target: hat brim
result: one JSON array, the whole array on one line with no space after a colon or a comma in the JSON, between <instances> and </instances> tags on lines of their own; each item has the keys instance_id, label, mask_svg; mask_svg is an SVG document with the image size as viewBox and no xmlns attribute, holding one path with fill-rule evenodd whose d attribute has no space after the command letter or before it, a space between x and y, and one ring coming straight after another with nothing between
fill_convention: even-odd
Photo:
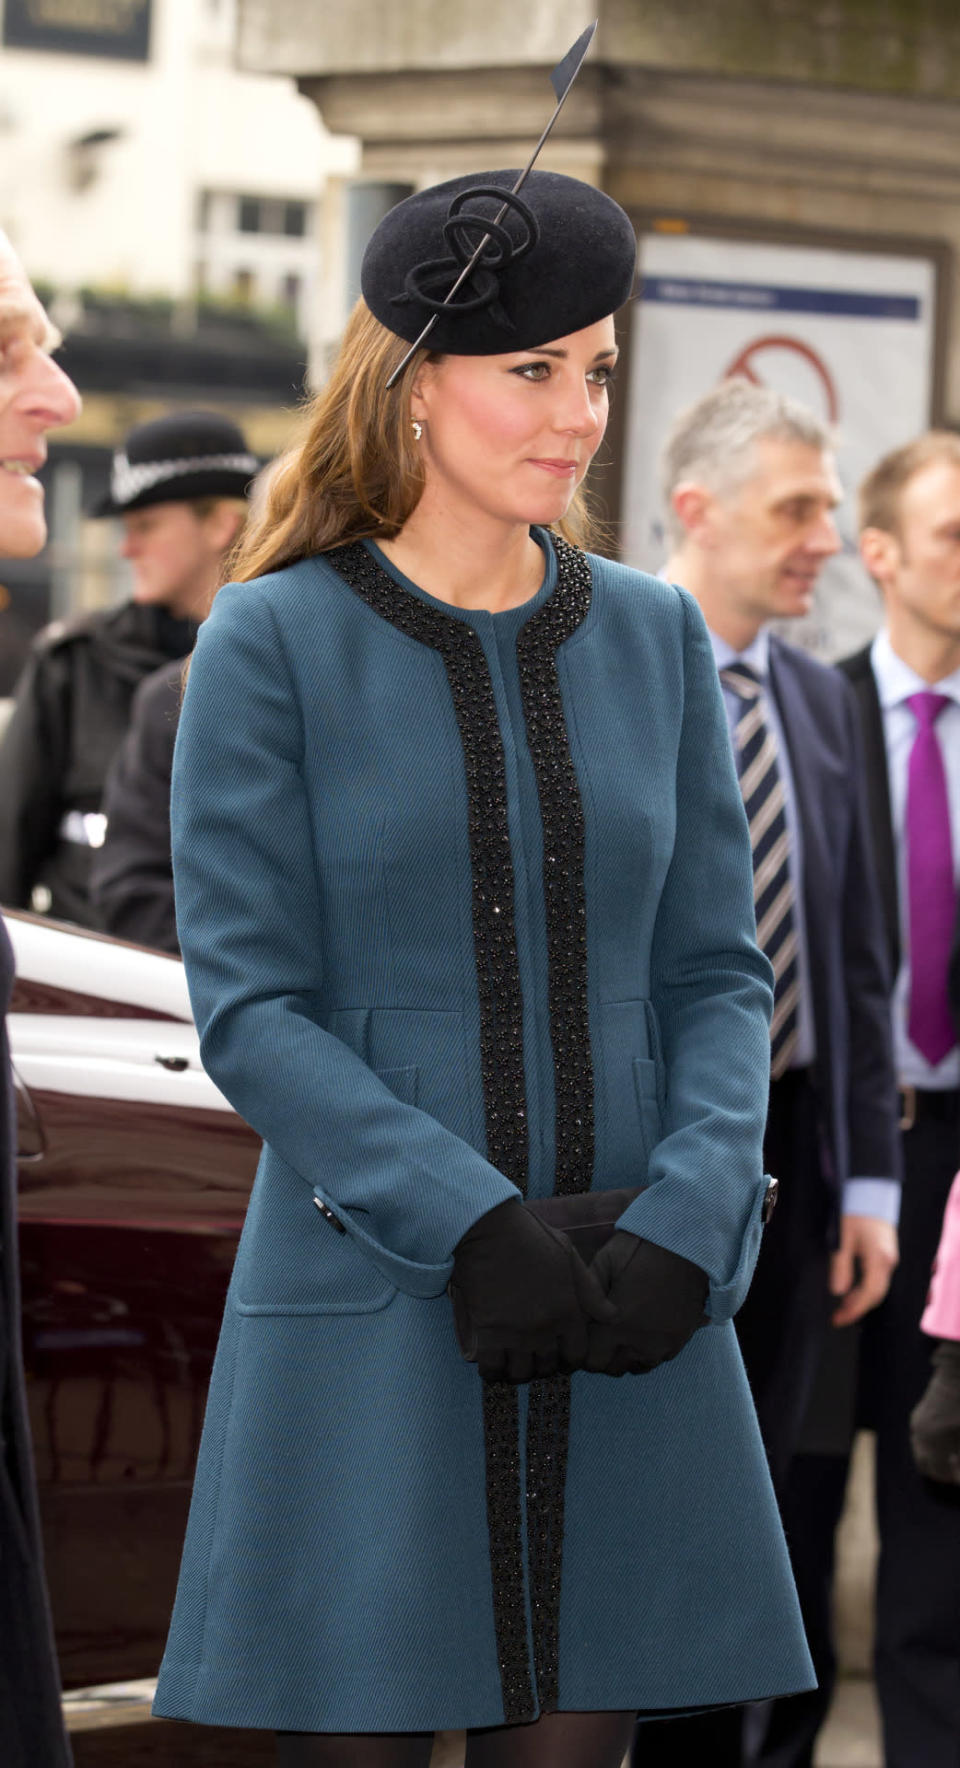
<instances>
[{"instance_id":1,"label":"hat brim","mask_svg":"<svg viewBox=\"0 0 960 1768\"><path fill-rule=\"evenodd\" d=\"M196 501L211 497L246 498L249 494L255 475L223 468L181 475L161 482L145 489L125 503L118 503L109 492L89 509L88 513L92 518L118 517L142 508L163 504Z\"/></svg>"}]
</instances>

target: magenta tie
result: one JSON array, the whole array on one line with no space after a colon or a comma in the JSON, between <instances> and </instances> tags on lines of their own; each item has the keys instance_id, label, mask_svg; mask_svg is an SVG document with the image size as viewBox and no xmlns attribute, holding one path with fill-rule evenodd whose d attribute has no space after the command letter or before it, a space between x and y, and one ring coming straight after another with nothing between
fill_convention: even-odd
<instances>
[{"instance_id":1,"label":"magenta tie","mask_svg":"<svg viewBox=\"0 0 960 1768\"><path fill-rule=\"evenodd\" d=\"M950 700L949 696L923 691L906 700L918 723L908 764L907 819L909 928L911 974L908 1031L911 1041L931 1065L938 1065L957 1042L948 1002L947 979L957 906L948 797L944 763L934 724Z\"/></svg>"}]
</instances>

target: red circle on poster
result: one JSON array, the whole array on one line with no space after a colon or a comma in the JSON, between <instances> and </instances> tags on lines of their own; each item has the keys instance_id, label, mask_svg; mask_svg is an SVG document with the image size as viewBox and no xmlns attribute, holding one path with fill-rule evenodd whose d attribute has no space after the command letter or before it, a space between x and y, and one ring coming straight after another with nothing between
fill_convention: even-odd
<instances>
[{"instance_id":1,"label":"red circle on poster","mask_svg":"<svg viewBox=\"0 0 960 1768\"><path fill-rule=\"evenodd\" d=\"M822 385L827 407L829 422L836 423L839 413L839 402L835 385L827 366L813 349L801 340L785 335L768 334L752 341L742 349L726 371L725 379L740 375L757 385L764 384L762 378L755 365L755 358L762 351L773 348L789 350L797 354L812 367Z\"/></svg>"}]
</instances>

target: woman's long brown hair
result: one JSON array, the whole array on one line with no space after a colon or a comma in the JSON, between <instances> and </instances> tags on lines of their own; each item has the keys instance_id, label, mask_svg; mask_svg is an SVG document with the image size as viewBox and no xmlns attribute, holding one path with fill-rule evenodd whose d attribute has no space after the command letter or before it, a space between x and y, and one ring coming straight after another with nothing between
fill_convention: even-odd
<instances>
[{"instance_id":1,"label":"woman's long brown hair","mask_svg":"<svg viewBox=\"0 0 960 1768\"><path fill-rule=\"evenodd\" d=\"M281 458L272 471L262 506L252 515L227 565L231 581L247 581L341 544L366 537L393 538L418 504L424 485L423 460L413 435L410 413L411 388L428 351L418 351L396 387L388 394L384 385L409 345L381 325L360 299L351 314L330 379L308 406L306 439ZM577 492L565 517L554 526L564 538L582 546L591 544L595 531L581 491Z\"/></svg>"}]
</instances>

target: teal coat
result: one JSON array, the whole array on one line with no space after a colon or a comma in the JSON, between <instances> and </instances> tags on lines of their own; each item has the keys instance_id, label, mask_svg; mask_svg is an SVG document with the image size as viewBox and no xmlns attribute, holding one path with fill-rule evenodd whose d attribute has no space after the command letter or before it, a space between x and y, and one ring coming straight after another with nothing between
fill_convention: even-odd
<instances>
[{"instance_id":1,"label":"teal coat","mask_svg":"<svg viewBox=\"0 0 960 1768\"><path fill-rule=\"evenodd\" d=\"M813 1684L793 1584L731 1319L747 1288L760 1241L771 975L754 942L750 852L713 659L700 613L685 592L539 536L547 560L536 599L501 615L452 609L411 585L368 543L222 590L198 641L181 720L172 797L179 928L206 1068L266 1142L232 1278L210 1394L176 1606L154 1710L197 1721L301 1730L358 1731L485 1727L557 1709L665 1709L778 1695ZM446 1289L455 1244L479 1215L509 1197L586 1189L643 1186L621 1224L697 1262L710 1276L710 1320L678 1358L649 1375L616 1379L582 1373L517 1389L485 1386L458 1353Z\"/></svg>"}]
</instances>

